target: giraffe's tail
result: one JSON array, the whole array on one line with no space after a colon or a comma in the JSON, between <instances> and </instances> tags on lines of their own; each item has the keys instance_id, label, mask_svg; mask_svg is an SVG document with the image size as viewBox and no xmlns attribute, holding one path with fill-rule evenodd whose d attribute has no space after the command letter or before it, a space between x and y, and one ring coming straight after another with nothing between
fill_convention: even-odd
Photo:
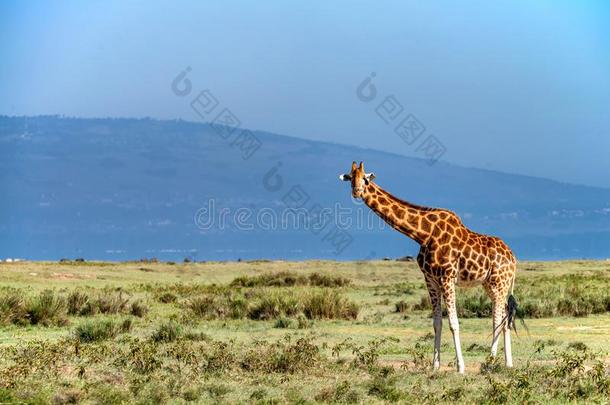
<instances>
[{"instance_id":1,"label":"giraffe's tail","mask_svg":"<svg viewBox=\"0 0 610 405\"><path fill-rule=\"evenodd\" d=\"M516 322L515 322L518 315L518 304L516 299L513 294L514 294L514 288L515 278L513 278L510 294L507 301L506 314L500 325L507 325L509 329L511 329L517 334ZM528 332L528 329L526 325L522 315L519 315L519 318L524 329Z\"/></svg>"}]
</instances>

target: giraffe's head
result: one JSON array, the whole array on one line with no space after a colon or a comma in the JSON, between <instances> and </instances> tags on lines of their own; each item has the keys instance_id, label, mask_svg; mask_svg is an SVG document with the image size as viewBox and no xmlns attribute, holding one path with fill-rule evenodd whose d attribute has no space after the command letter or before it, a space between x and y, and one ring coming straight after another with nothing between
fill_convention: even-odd
<instances>
[{"instance_id":1,"label":"giraffe's head","mask_svg":"<svg viewBox=\"0 0 610 405\"><path fill-rule=\"evenodd\" d=\"M355 198L362 198L365 188L375 177L374 173L366 173L364 170L364 166L362 161L359 166L357 166L355 160L352 164L352 167L350 173L340 175L339 179L343 181L350 181L352 186L352 196Z\"/></svg>"}]
</instances>

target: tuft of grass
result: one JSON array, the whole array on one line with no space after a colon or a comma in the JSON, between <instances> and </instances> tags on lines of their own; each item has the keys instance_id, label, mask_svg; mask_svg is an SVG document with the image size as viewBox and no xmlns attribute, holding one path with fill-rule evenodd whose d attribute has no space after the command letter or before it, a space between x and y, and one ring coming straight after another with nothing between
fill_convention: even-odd
<instances>
[{"instance_id":1,"label":"tuft of grass","mask_svg":"<svg viewBox=\"0 0 610 405\"><path fill-rule=\"evenodd\" d=\"M76 328L74 332L75 337L79 342L84 343L98 342L116 337L123 328L114 321L106 319L107 320L90 320L80 324Z\"/></svg>"},{"instance_id":2,"label":"tuft of grass","mask_svg":"<svg viewBox=\"0 0 610 405\"><path fill-rule=\"evenodd\" d=\"M399 313L403 313L408 312L409 308L409 304L403 300L401 300L395 304L395 312Z\"/></svg>"},{"instance_id":3,"label":"tuft of grass","mask_svg":"<svg viewBox=\"0 0 610 405\"><path fill-rule=\"evenodd\" d=\"M300 338L293 342L291 336L287 335L283 340L270 344L262 342L247 350L240 361L240 367L247 371L253 372L280 373L291 374L308 371L320 366L323 362L319 347L312 342L312 338Z\"/></svg>"},{"instance_id":4,"label":"tuft of grass","mask_svg":"<svg viewBox=\"0 0 610 405\"><path fill-rule=\"evenodd\" d=\"M3 292L0 296L0 325L19 324L25 324L29 323L27 317L27 306L22 294L15 290L10 290Z\"/></svg>"},{"instance_id":5,"label":"tuft of grass","mask_svg":"<svg viewBox=\"0 0 610 405\"><path fill-rule=\"evenodd\" d=\"M127 307L129 300L126 296L124 296L122 291L112 292L107 291L101 294L97 297L96 304L98 309L100 313L107 314L116 314L124 311Z\"/></svg>"},{"instance_id":6,"label":"tuft of grass","mask_svg":"<svg viewBox=\"0 0 610 405\"><path fill-rule=\"evenodd\" d=\"M130 308L130 314L137 317L144 317L149 311L149 307L141 301L140 300L136 300L131 303Z\"/></svg>"},{"instance_id":7,"label":"tuft of grass","mask_svg":"<svg viewBox=\"0 0 610 405\"><path fill-rule=\"evenodd\" d=\"M368 387L368 394L376 397L383 400L391 402L397 402L404 398L405 394L396 387L396 376L387 376L379 375L374 377L372 381L369 382Z\"/></svg>"},{"instance_id":8,"label":"tuft of grass","mask_svg":"<svg viewBox=\"0 0 610 405\"><path fill-rule=\"evenodd\" d=\"M313 398L317 401L328 403L358 403L362 401L359 391L354 390L349 380L344 380L338 384L325 387Z\"/></svg>"},{"instance_id":9,"label":"tuft of grass","mask_svg":"<svg viewBox=\"0 0 610 405\"><path fill-rule=\"evenodd\" d=\"M277 319L274 325L274 328L284 329L289 328L291 328L293 324L293 321L290 319L285 317L281 317Z\"/></svg>"},{"instance_id":10,"label":"tuft of grass","mask_svg":"<svg viewBox=\"0 0 610 405\"><path fill-rule=\"evenodd\" d=\"M176 302L178 297L174 294L170 292L162 292L157 298L158 301L162 303L172 303Z\"/></svg>"},{"instance_id":11,"label":"tuft of grass","mask_svg":"<svg viewBox=\"0 0 610 405\"><path fill-rule=\"evenodd\" d=\"M70 293L67 298L67 311L69 315L90 316L100 313L105 314L117 314L123 312L128 312L129 302L129 298L121 291L113 291L105 289L97 292L94 296L88 293L80 290L75 290Z\"/></svg>"},{"instance_id":12,"label":"tuft of grass","mask_svg":"<svg viewBox=\"0 0 610 405\"><path fill-rule=\"evenodd\" d=\"M37 296L32 298L27 310L27 316L31 324L34 325L40 324L44 326L57 325L66 325L67 323L66 315L67 303L65 297L61 296L50 290L45 290Z\"/></svg>"},{"instance_id":13,"label":"tuft of grass","mask_svg":"<svg viewBox=\"0 0 610 405\"><path fill-rule=\"evenodd\" d=\"M80 315L83 308L89 304L90 298L88 294L80 290L74 290L68 295L67 300L67 311L69 315Z\"/></svg>"},{"instance_id":14,"label":"tuft of grass","mask_svg":"<svg viewBox=\"0 0 610 405\"><path fill-rule=\"evenodd\" d=\"M160 325L153 333L151 337L151 340L158 343L161 342L172 342L178 339L182 332L181 328L176 322L170 321Z\"/></svg>"},{"instance_id":15,"label":"tuft of grass","mask_svg":"<svg viewBox=\"0 0 610 405\"><path fill-rule=\"evenodd\" d=\"M324 290L309 294L304 301L303 306L303 312L306 317L310 319L356 319L359 312L359 307L356 303L349 300L334 290Z\"/></svg>"}]
</instances>

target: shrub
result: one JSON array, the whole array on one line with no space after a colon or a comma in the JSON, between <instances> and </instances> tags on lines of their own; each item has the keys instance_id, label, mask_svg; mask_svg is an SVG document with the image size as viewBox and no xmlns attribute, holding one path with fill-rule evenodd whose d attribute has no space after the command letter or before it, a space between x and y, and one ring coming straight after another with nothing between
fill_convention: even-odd
<instances>
[{"instance_id":1,"label":"shrub","mask_svg":"<svg viewBox=\"0 0 610 405\"><path fill-rule=\"evenodd\" d=\"M68 314L73 315L87 316L94 315L98 313L107 314L116 314L122 312L127 312L127 308L129 303L129 298L123 295L122 291L111 291L106 289L98 292L94 297L84 291L77 290L73 291L68 295L67 300Z\"/></svg>"},{"instance_id":2,"label":"shrub","mask_svg":"<svg viewBox=\"0 0 610 405\"><path fill-rule=\"evenodd\" d=\"M28 322L27 317L27 312L26 303L21 293L14 290L10 290L4 292L0 297L0 324L4 325L13 324L25 324Z\"/></svg>"},{"instance_id":3,"label":"shrub","mask_svg":"<svg viewBox=\"0 0 610 405\"><path fill-rule=\"evenodd\" d=\"M221 398L231 391L231 388L223 384L209 384L204 387L205 390L212 398L217 400Z\"/></svg>"},{"instance_id":4,"label":"shrub","mask_svg":"<svg viewBox=\"0 0 610 405\"><path fill-rule=\"evenodd\" d=\"M403 313L408 312L409 305L408 305L403 299L395 304L395 312L399 313Z\"/></svg>"},{"instance_id":5,"label":"shrub","mask_svg":"<svg viewBox=\"0 0 610 405\"><path fill-rule=\"evenodd\" d=\"M272 287L270 286L279 287L288 287L298 285L307 285L307 278L302 275L297 275L291 272L279 272L277 273L271 273L254 276L241 276L234 279L230 284L230 286L237 287L254 287L263 286Z\"/></svg>"},{"instance_id":6,"label":"shrub","mask_svg":"<svg viewBox=\"0 0 610 405\"><path fill-rule=\"evenodd\" d=\"M308 319L356 319L359 313L359 309L358 305L339 294L335 291L329 290L321 290L323 291L311 293L305 298L303 305L303 312Z\"/></svg>"},{"instance_id":7,"label":"shrub","mask_svg":"<svg viewBox=\"0 0 610 405\"><path fill-rule=\"evenodd\" d=\"M274 325L274 328L284 329L289 328L291 327L293 322L292 321L291 319L285 317L281 317L277 319Z\"/></svg>"},{"instance_id":8,"label":"shrub","mask_svg":"<svg viewBox=\"0 0 610 405\"><path fill-rule=\"evenodd\" d=\"M158 301L162 303L172 303L176 301L177 300L177 296L174 294L170 292L164 292L157 297Z\"/></svg>"},{"instance_id":9,"label":"shrub","mask_svg":"<svg viewBox=\"0 0 610 405\"><path fill-rule=\"evenodd\" d=\"M372 381L368 385L368 394L390 402L396 402L400 400L404 397L403 393L395 387L396 381L396 377L392 376L385 376L379 375L374 377Z\"/></svg>"},{"instance_id":10,"label":"shrub","mask_svg":"<svg viewBox=\"0 0 610 405\"><path fill-rule=\"evenodd\" d=\"M67 303L65 298L56 294L51 290L45 290L36 297L33 298L29 304L27 312L29 320L32 325L40 324L47 326L54 324L57 325L64 325L68 322L65 317L66 313Z\"/></svg>"},{"instance_id":11,"label":"shrub","mask_svg":"<svg viewBox=\"0 0 610 405\"><path fill-rule=\"evenodd\" d=\"M148 313L149 309L142 301L138 300L131 303L130 310L131 315L138 317L143 317Z\"/></svg>"},{"instance_id":12,"label":"shrub","mask_svg":"<svg viewBox=\"0 0 610 405\"><path fill-rule=\"evenodd\" d=\"M81 391L74 389L68 389L55 393L52 399L53 403L57 405L70 404L77 404L81 402L82 397L83 393Z\"/></svg>"},{"instance_id":13,"label":"shrub","mask_svg":"<svg viewBox=\"0 0 610 405\"><path fill-rule=\"evenodd\" d=\"M343 277L338 276L332 277L334 276L325 275L317 273L313 273L309 275L309 285L313 286L324 287L341 287L351 285L351 280Z\"/></svg>"},{"instance_id":14,"label":"shrub","mask_svg":"<svg viewBox=\"0 0 610 405\"><path fill-rule=\"evenodd\" d=\"M129 299L123 296L122 291L114 292L105 291L98 296L96 303L98 309L100 313L107 314L116 314L126 309Z\"/></svg>"},{"instance_id":15,"label":"shrub","mask_svg":"<svg viewBox=\"0 0 610 405\"><path fill-rule=\"evenodd\" d=\"M127 333L131 331L133 326L133 322L131 318L125 318L121 323L119 328L121 333Z\"/></svg>"},{"instance_id":16,"label":"shrub","mask_svg":"<svg viewBox=\"0 0 610 405\"><path fill-rule=\"evenodd\" d=\"M227 316L229 312L226 303L221 302L221 298L214 295L204 295L192 298L191 298L186 305L194 315L206 319L223 318Z\"/></svg>"},{"instance_id":17,"label":"shrub","mask_svg":"<svg viewBox=\"0 0 610 405\"><path fill-rule=\"evenodd\" d=\"M281 316L294 316L300 312L300 303L298 297L294 294L288 294L281 292L270 292L267 294L263 294L256 300L252 303L248 311L248 317L257 320L262 320L275 319Z\"/></svg>"},{"instance_id":18,"label":"shrub","mask_svg":"<svg viewBox=\"0 0 610 405\"><path fill-rule=\"evenodd\" d=\"M349 381L345 380L336 385L329 386L322 389L319 393L315 395L314 400L322 402L329 402L352 403L356 403L361 402L360 394L355 390L353 389L351 384Z\"/></svg>"},{"instance_id":19,"label":"shrub","mask_svg":"<svg viewBox=\"0 0 610 405\"><path fill-rule=\"evenodd\" d=\"M241 367L247 371L255 371L271 373L286 373L291 374L306 371L320 365L323 359L319 352L319 348L313 343L311 338L300 338L293 342L291 336L286 336L283 340L270 344L264 342L260 342L246 352L240 362Z\"/></svg>"},{"instance_id":20,"label":"shrub","mask_svg":"<svg viewBox=\"0 0 610 405\"><path fill-rule=\"evenodd\" d=\"M75 330L75 337L79 342L84 343L97 342L113 338L118 335L120 328L113 320L91 320L78 325Z\"/></svg>"},{"instance_id":21,"label":"shrub","mask_svg":"<svg viewBox=\"0 0 610 405\"><path fill-rule=\"evenodd\" d=\"M79 290L74 290L68 295L67 300L67 313L70 315L81 315L81 312L85 306L89 303L90 298L88 294L83 292Z\"/></svg>"},{"instance_id":22,"label":"shrub","mask_svg":"<svg viewBox=\"0 0 610 405\"><path fill-rule=\"evenodd\" d=\"M176 340L181 334L181 329L179 325L172 321L162 324L152 333L151 339L155 342L172 342Z\"/></svg>"}]
</instances>

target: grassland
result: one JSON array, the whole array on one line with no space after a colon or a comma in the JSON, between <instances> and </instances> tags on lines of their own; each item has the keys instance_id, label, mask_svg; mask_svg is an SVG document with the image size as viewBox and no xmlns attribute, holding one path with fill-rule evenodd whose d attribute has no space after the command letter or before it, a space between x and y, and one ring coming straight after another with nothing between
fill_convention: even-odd
<instances>
[{"instance_id":1,"label":"grassland","mask_svg":"<svg viewBox=\"0 0 610 405\"><path fill-rule=\"evenodd\" d=\"M423 279L415 263L385 261L340 263L331 261L279 262L260 261L233 263L73 263L22 262L0 264L0 403L286 403L338 402L343 403L424 402L550 403L583 402L608 403L610 392L610 261L520 262L515 292L528 330L521 327L512 344L516 367L510 371L487 357L491 331L490 305L479 288L458 291L462 341L466 364L466 376L456 375L453 363L454 353L446 320L443 331L441 371L429 370L432 349L431 320Z\"/></svg>"}]
</instances>

